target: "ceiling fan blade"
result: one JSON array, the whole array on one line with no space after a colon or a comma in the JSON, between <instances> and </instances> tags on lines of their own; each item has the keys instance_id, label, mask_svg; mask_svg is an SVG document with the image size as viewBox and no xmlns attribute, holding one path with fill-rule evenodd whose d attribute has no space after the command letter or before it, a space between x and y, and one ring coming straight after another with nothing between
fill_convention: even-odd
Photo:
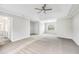
<instances>
[{"instance_id":1,"label":"ceiling fan blade","mask_svg":"<svg viewBox=\"0 0 79 59\"><path fill-rule=\"evenodd\" d=\"M44 9L47 11L53 10L51 9Z\"/></svg>"},{"instance_id":2,"label":"ceiling fan blade","mask_svg":"<svg viewBox=\"0 0 79 59\"><path fill-rule=\"evenodd\" d=\"M35 8L37 10L41 10L43 9Z\"/></svg>"},{"instance_id":3,"label":"ceiling fan blade","mask_svg":"<svg viewBox=\"0 0 79 59\"><path fill-rule=\"evenodd\" d=\"M46 5L45 3L43 7L46 7Z\"/></svg>"}]
</instances>

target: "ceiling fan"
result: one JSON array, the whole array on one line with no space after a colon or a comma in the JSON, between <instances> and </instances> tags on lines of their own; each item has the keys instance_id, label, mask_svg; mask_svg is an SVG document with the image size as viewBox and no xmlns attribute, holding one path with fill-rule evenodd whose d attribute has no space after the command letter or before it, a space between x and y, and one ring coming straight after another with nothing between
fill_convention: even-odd
<instances>
[{"instance_id":1,"label":"ceiling fan","mask_svg":"<svg viewBox=\"0 0 79 59\"><path fill-rule=\"evenodd\" d=\"M46 8L47 5L45 3L42 7L42 9L38 8L34 8L37 10L39 10L41 11L37 13L41 13L43 10L43 13L46 13L46 11L51 11L53 9L49 8L51 9Z\"/></svg>"}]
</instances>

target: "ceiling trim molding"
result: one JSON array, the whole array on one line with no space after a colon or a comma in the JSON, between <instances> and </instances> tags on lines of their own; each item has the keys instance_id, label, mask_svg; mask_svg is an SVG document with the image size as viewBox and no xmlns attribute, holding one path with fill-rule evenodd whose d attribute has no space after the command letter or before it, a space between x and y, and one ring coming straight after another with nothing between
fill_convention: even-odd
<instances>
[{"instance_id":1,"label":"ceiling trim molding","mask_svg":"<svg viewBox=\"0 0 79 59\"><path fill-rule=\"evenodd\" d=\"M25 18L26 17L22 14L14 12L8 10L2 9L0 9L0 13L2 13L0 15L11 16L13 16Z\"/></svg>"}]
</instances>

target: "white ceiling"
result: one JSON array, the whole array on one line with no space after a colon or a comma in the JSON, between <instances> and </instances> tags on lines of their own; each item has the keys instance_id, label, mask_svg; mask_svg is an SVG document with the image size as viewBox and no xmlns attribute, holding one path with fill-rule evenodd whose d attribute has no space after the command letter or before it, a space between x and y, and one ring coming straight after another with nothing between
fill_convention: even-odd
<instances>
[{"instance_id":1,"label":"white ceiling","mask_svg":"<svg viewBox=\"0 0 79 59\"><path fill-rule=\"evenodd\" d=\"M26 17L28 16L29 17L36 18L37 19L38 18L42 20L46 20L58 18L62 17L67 16L70 10L72 5L70 4L47 4L47 8L51 8L54 10L47 12L47 14L40 13L36 13L39 12L33 8L41 8L43 4L3 4L1 5L0 6L0 10L3 9L9 11L13 14L22 15Z\"/></svg>"}]
</instances>

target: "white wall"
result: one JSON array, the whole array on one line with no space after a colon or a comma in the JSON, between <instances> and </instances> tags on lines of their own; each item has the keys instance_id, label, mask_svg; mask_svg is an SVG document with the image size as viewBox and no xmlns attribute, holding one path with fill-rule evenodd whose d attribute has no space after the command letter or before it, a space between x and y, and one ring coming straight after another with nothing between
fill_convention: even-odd
<instances>
[{"instance_id":1,"label":"white wall","mask_svg":"<svg viewBox=\"0 0 79 59\"><path fill-rule=\"evenodd\" d=\"M62 19L58 19L56 23L56 34L60 37L67 38L71 39L72 37L72 22L71 18L60 18Z\"/></svg>"},{"instance_id":2,"label":"white wall","mask_svg":"<svg viewBox=\"0 0 79 59\"><path fill-rule=\"evenodd\" d=\"M40 35L45 33L45 26L43 22L39 22L39 33Z\"/></svg>"},{"instance_id":3,"label":"white wall","mask_svg":"<svg viewBox=\"0 0 79 59\"><path fill-rule=\"evenodd\" d=\"M39 34L39 22L36 22L35 25L35 33L38 34Z\"/></svg>"},{"instance_id":4,"label":"white wall","mask_svg":"<svg viewBox=\"0 0 79 59\"><path fill-rule=\"evenodd\" d=\"M12 39L10 40L15 41L25 38L26 38L30 36L30 30L29 32L30 28L30 20L19 17L13 16L12 19L12 27L13 27L11 32L12 34L11 33Z\"/></svg>"},{"instance_id":5,"label":"white wall","mask_svg":"<svg viewBox=\"0 0 79 59\"><path fill-rule=\"evenodd\" d=\"M73 17L73 39L79 46L79 14L77 14L77 15Z\"/></svg>"}]
</instances>

